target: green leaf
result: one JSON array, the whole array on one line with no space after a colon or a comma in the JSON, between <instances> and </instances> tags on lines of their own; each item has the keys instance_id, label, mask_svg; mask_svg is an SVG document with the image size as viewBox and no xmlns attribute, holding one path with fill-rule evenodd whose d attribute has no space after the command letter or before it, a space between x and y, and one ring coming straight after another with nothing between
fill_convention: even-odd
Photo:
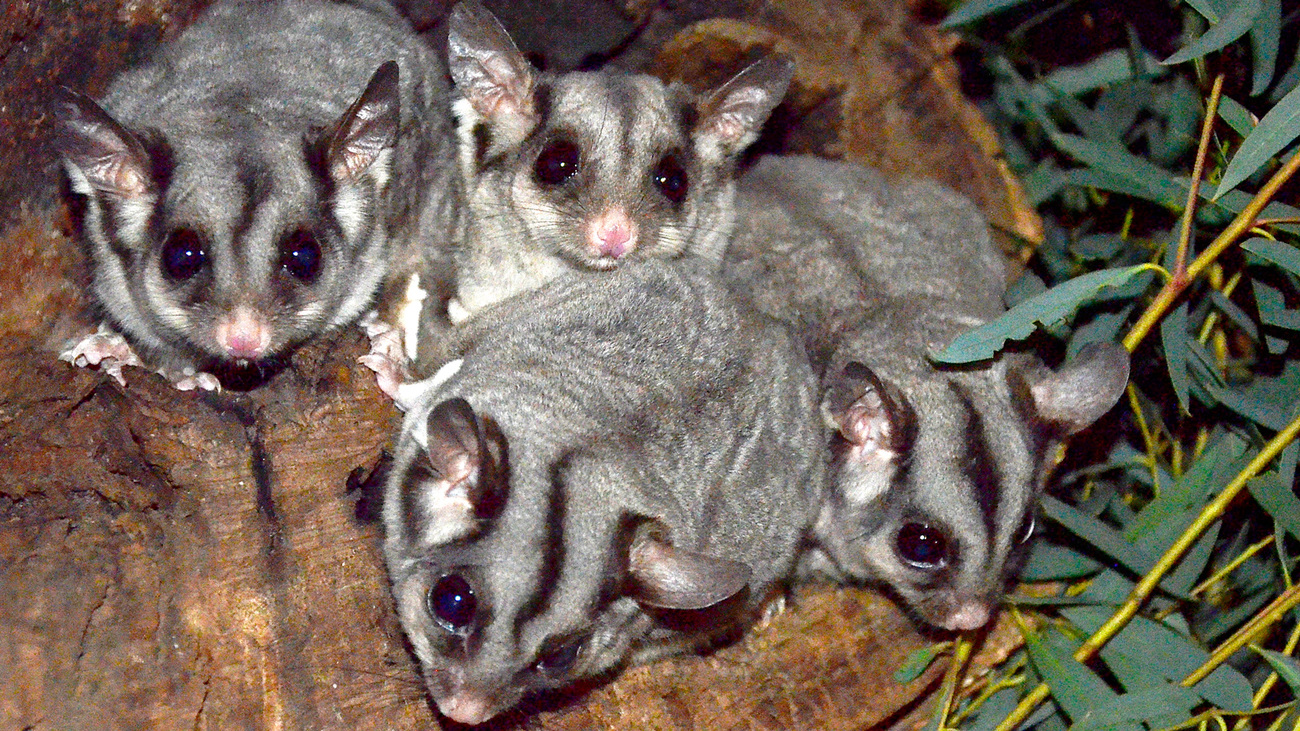
<instances>
[{"instance_id":1,"label":"green leaf","mask_svg":"<svg viewBox=\"0 0 1300 731\"><path fill-rule=\"evenodd\" d=\"M1288 244L1274 240L1260 237L1255 237L1242 243L1241 248L1262 259L1294 274L1300 277L1300 249ZM1299 115L1296 121L1300 121Z\"/></svg>"},{"instance_id":2,"label":"green leaf","mask_svg":"<svg viewBox=\"0 0 1300 731\"><path fill-rule=\"evenodd\" d=\"M1166 367L1182 413L1189 414L1189 394L1192 379L1188 370L1189 351L1188 312L1189 306L1187 302L1183 302L1168 313L1160 325L1161 338L1165 353Z\"/></svg>"},{"instance_id":3,"label":"green leaf","mask_svg":"<svg viewBox=\"0 0 1300 731\"><path fill-rule=\"evenodd\" d=\"M1283 483L1276 472L1267 472L1248 482L1248 489L1259 505L1272 517L1279 527L1284 529L1293 536L1300 537L1300 500L1288 483Z\"/></svg>"},{"instance_id":4,"label":"green leaf","mask_svg":"<svg viewBox=\"0 0 1300 731\"><path fill-rule=\"evenodd\" d=\"M1044 99L1053 94L1063 96L1074 97L1124 81L1149 74L1162 75L1167 71L1152 54L1140 49L1135 52L1125 48L1119 48L1104 52L1084 63L1058 69L1031 84L1036 92L1044 93Z\"/></svg>"},{"instance_id":5,"label":"green leaf","mask_svg":"<svg viewBox=\"0 0 1300 731\"><path fill-rule=\"evenodd\" d=\"M903 665L896 670L893 675L894 680L901 684L909 683L919 678L938 656L948 651L951 647L952 642L940 642L914 651L908 656Z\"/></svg>"},{"instance_id":6,"label":"green leaf","mask_svg":"<svg viewBox=\"0 0 1300 731\"><path fill-rule=\"evenodd\" d=\"M1144 574L1154 563L1154 558L1143 554L1131 543L1125 540L1121 534L1102 521L1087 515L1051 496L1043 496L1041 504L1045 515L1084 540L1092 546L1136 574Z\"/></svg>"},{"instance_id":7,"label":"green leaf","mask_svg":"<svg viewBox=\"0 0 1300 731\"><path fill-rule=\"evenodd\" d=\"M1190 689L1167 683L1118 696L1113 700L1088 712L1085 717L1076 721L1069 731L1099 731L1133 723L1164 717L1177 717L1162 720L1161 726L1173 725L1189 717L1191 710L1201 703L1199 695Z\"/></svg>"},{"instance_id":8,"label":"green leaf","mask_svg":"<svg viewBox=\"0 0 1300 731\"><path fill-rule=\"evenodd\" d=\"M1090 709L1102 703L1114 700L1117 696L1104 682L1085 666L1073 658L1070 651L1044 639L1037 632L1022 630L1030 661L1051 690L1052 695L1067 716L1076 720L1086 717Z\"/></svg>"},{"instance_id":9,"label":"green leaf","mask_svg":"<svg viewBox=\"0 0 1300 731\"><path fill-rule=\"evenodd\" d=\"M1261 322L1266 325L1291 330L1300 330L1300 310L1293 310L1286 308L1285 296L1281 290L1255 278L1251 283L1257 309L1259 313Z\"/></svg>"},{"instance_id":10,"label":"green leaf","mask_svg":"<svg viewBox=\"0 0 1300 731\"><path fill-rule=\"evenodd\" d=\"M1213 197L1217 199L1243 182L1267 162L1293 142L1300 134L1300 86L1289 93L1263 117L1253 131L1245 139L1225 170Z\"/></svg>"},{"instance_id":11,"label":"green leaf","mask_svg":"<svg viewBox=\"0 0 1300 731\"><path fill-rule=\"evenodd\" d=\"M1073 579L1094 574L1102 568L1100 563L1069 548L1047 540L1039 540L1034 542L1020 576L1021 580L1026 582Z\"/></svg>"},{"instance_id":12,"label":"green leaf","mask_svg":"<svg viewBox=\"0 0 1300 731\"><path fill-rule=\"evenodd\" d=\"M1218 22L1214 24L1201 36L1163 61L1164 65L1173 65L1197 58L1225 47L1248 32L1261 11L1260 0L1238 0Z\"/></svg>"},{"instance_id":13,"label":"green leaf","mask_svg":"<svg viewBox=\"0 0 1300 731\"><path fill-rule=\"evenodd\" d=\"M1279 0L1261 0L1261 10L1250 31L1253 60L1253 76L1251 96L1258 96L1268 88L1273 78L1280 44L1281 12Z\"/></svg>"},{"instance_id":14,"label":"green leaf","mask_svg":"<svg viewBox=\"0 0 1300 731\"><path fill-rule=\"evenodd\" d=\"M1294 696L1300 697L1300 665L1296 659L1282 653L1261 649L1257 650L1291 689Z\"/></svg>"},{"instance_id":15,"label":"green leaf","mask_svg":"<svg viewBox=\"0 0 1300 731\"><path fill-rule=\"evenodd\" d=\"M1211 290L1209 294L1211 303L1217 308L1246 335L1252 340L1258 342L1259 338L1259 331L1257 326L1250 316L1227 297L1217 290Z\"/></svg>"},{"instance_id":16,"label":"green leaf","mask_svg":"<svg viewBox=\"0 0 1300 731\"><path fill-rule=\"evenodd\" d=\"M1139 616L1133 618L1100 652L1107 665L1125 663L1131 667L1146 668L1153 685L1161 681L1178 682L1209 659L1209 653L1178 630L1166 623ZM1222 665L1191 689L1203 698L1226 710L1243 711L1251 708L1253 691L1249 681L1237 671ZM1111 610L1084 606L1062 609L1061 613L1087 634L1093 633L1111 616Z\"/></svg>"},{"instance_id":17,"label":"green leaf","mask_svg":"<svg viewBox=\"0 0 1300 731\"><path fill-rule=\"evenodd\" d=\"M952 13L940 24L940 28L951 28L973 22L992 14L998 13L1028 2L1028 0L969 0Z\"/></svg>"},{"instance_id":18,"label":"green leaf","mask_svg":"<svg viewBox=\"0 0 1300 731\"><path fill-rule=\"evenodd\" d=\"M1080 306L1096 297L1102 289L1123 284L1138 274L1149 270L1145 264L1131 267L1102 270L1071 279L1017 305L995 320L959 336L946 348L938 353L930 355L931 359L943 363L965 363L992 358L1010 340L1024 339L1033 333L1038 324L1051 325L1061 322L1072 315Z\"/></svg>"},{"instance_id":19,"label":"green leaf","mask_svg":"<svg viewBox=\"0 0 1300 731\"><path fill-rule=\"evenodd\" d=\"M1238 102L1225 95L1221 97L1218 114L1236 133L1244 138L1254 129L1255 123L1250 112Z\"/></svg>"},{"instance_id":20,"label":"green leaf","mask_svg":"<svg viewBox=\"0 0 1300 731\"><path fill-rule=\"evenodd\" d=\"M1113 174L1147 192L1144 197L1172 208L1178 208L1185 204L1187 186L1168 171L1132 154L1122 147L1114 145L1105 145L1079 136L1061 133L1049 133L1053 143L1060 150L1080 162L1093 168Z\"/></svg>"},{"instance_id":21,"label":"green leaf","mask_svg":"<svg viewBox=\"0 0 1300 731\"><path fill-rule=\"evenodd\" d=\"M1217 24L1222 16L1220 9L1216 6L1220 3L1213 3L1208 0L1188 0L1188 5L1192 7L1208 21L1212 24Z\"/></svg>"}]
</instances>

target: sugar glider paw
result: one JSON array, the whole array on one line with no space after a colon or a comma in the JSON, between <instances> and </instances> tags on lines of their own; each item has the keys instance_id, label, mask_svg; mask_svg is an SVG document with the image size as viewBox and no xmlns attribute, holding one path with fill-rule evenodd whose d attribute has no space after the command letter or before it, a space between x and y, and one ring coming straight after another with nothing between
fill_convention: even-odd
<instances>
[{"instance_id":1,"label":"sugar glider paw","mask_svg":"<svg viewBox=\"0 0 1300 731\"><path fill-rule=\"evenodd\" d=\"M402 330L381 320L372 311L360 323L370 340L371 348L369 353L360 357L358 361L376 374L378 384L381 390L392 399L396 400L398 396L398 388L408 379L407 362L403 346Z\"/></svg>"},{"instance_id":2,"label":"sugar glider paw","mask_svg":"<svg viewBox=\"0 0 1300 731\"><path fill-rule=\"evenodd\" d=\"M142 361L122 336L101 324L96 332L86 336L61 353L59 358L77 367L96 367L116 380L120 385L126 386L121 369L127 366L143 367Z\"/></svg>"},{"instance_id":3,"label":"sugar glider paw","mask_svg":"<svg viewBox=\"0 0 1300 731\"><path fill-rule=\"evenodd\" d=\"M176 377L168 372L160 371L161 374L168 378L177 390L186 391L198 390L219 392L221 388L220 382L213 374L205 372L188 372L180 374Z\"/></svg>"}]
</instances>

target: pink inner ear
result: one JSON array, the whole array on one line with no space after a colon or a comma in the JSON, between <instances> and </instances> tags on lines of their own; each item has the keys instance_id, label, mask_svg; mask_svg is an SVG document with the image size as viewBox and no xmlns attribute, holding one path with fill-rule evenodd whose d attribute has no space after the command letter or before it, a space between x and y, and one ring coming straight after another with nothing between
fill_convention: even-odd
<instances>
[{"instance_id":1,"label":"pink inner ear","mask_svg":"<svg viewBox=\"0 0 1300 731\"><path fill-rule=\"evenodd\" d=\"M448 496L454 496L464 495L477 467L477 462L468 453L461 453L452 457L446 465L445 479L448 484Z\"/></svg>"},{"instance_id":2,"label":"pink inner ear","mask_svg":"<svg viewBox=\"0 0 1300 731\"><path fill-rule=\"evenodd\" d=\"M873 390L869 390L850 406L840 424L840 433L851 443L872 450L880 449L888 446L892 436L892 428L879 395Z\"/></svg>"}]
</instances>

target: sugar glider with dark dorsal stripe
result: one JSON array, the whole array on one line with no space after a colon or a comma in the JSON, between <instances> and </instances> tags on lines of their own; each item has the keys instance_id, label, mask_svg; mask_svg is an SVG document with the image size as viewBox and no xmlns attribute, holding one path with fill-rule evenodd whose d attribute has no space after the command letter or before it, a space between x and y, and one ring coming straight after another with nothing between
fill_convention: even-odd
<instances>
[{"instance_id":1,"label":"sugar glider with dark dorsal stripe","mask_svg":"<svg viewBox=\"0 0 1300 731\"><path fill-rule=\"evenodd\" d=\"M131 348L102 334L88 339L68 355L84 360L143 358L146 364L176 375L207 373L198 385L214 387L213 372L228 384L256 385L297 346L323 332L352 323L369 310L389 277L414 270L423 255L446 256L453 233L457 192L447 84L443 62L385 1L229 0L218 3L147 61L119 76L99 102L67 91L57 104L58 140L73 192L84 197L84 237L92 267L93 291L103 319Z\"/></svg>"},{"instance_id":2,"label":"sugar glider with dark dorsal stripe","mask_svg":"<svg viewBox=\"0 0 1300 731\"><path fill-rule=\"evenodd\" d=\"M1086 348L1054 373L1029 354L1005 353L993 362L961 367L938 367L927 358L959 334L1002 314L1007 269L981 217L968 200L930 181L888 184L878 173L857 165L807 157L765 158L738 181L738 229L724 269L731 286L768 313L793 325L803 334L815 368L822 372L824 414L833 431L831 479L814 531L818 546L806 557L809 570L885 584L926 622L955 631L979 628L989 620L1033 528L1037 498L1063 438L1091 424L1113 406L1127 384L1128 354L1113 342Z\"/></svg>"},{"instance_id":3,"label":"sugar glider with dark dorsal stripe","mask_svg":"<svg viewBox=\"0 0 1300 731\"><path fill-rule=\"evenodd\" d=\"M765 59L755 63L713 92L700 97L680 84L666 85L652 76L609 70L555 74L535 71L492 15L477 2L461 2L449 18L448 65L455 86L460 165L467 201L465 237L457 257L457 295L447 308L451 319L458 323L486 305L537 286L569 269L608 270L633 260L695 256L707 269L716 270L731 227L734 167L741 152L756 139L765 120L784 96L794 70L787 60Z\"/></svg>"},{"instance_id":4,"label":"sugar glider with dark dorsal stripe","mask_svg":"<svg viewBox=\"0 0 1300 731\"><path fill-rule=\"evenodd\" d=\"M825 429L818 412L817 383L800 346L787 329L738 305L720 281L680 263L645 260L607 272L572 271L537 289L485 309L463 326L471 343L463 358L405 391L410 404L384 488L385 553L399 615L434 701L445 716L463 723L479 724L515 705L527 694L607 674L621 665L730 638L782 591L817 505L825 474Z\"/></svg>"}]
</instances>

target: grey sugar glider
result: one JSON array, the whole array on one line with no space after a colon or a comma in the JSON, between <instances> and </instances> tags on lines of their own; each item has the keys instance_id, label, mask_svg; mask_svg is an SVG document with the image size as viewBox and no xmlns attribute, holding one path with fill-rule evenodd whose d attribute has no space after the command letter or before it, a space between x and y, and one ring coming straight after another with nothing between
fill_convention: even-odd
<instances>
[{"instance_id":1,"label":"grey sugar glider","mask_svg":"<svg viewBox=\"0 0 1300 731\"><path fill-rule=\"evenodd\" d=\"M536 286L569 269L609 270L622 262L648 258L698 257L715 271L732 225L734 168L740 152L755 140L764 122L785 93L794 71L790 61L771 58L754 63L718 89L701 97L680 85L666 85L651 76L607 71L556 74L535 72L494 17L477 2L461 2L449 18L448 64L455 86L460 166L468 204L465 237L458 255L457 297L448 308L453 321L460 322L483 306Z\"/></svg>"},{"instance_id":2,"label":"grey sugar glider","mask_svg":"<svg viewBox=\"0 0 1300 731\"><path fill-rule=\"evenodd\" d=\"M423 255L447 251L454 231L457 186L445 66L386 1L279 0L268 2L226 0L215 5L147 61L118 76L99 102L67 90L57 102L57 140L74 192L85 197L84 236L92 265L93 291L103 317L149 365L177 374L211 370L227 381L254 385L296 346L329 329L352 323L369 310L388 277L414 270ZM98 352L93 337L70 355L130 357L130 351Z\"/></svg>"},{"instance_id":3,"label":"grey sugar glider","mask_svg":"<svg viewBox=\"0 0 1300 731\"><path fill-rule=\"evenodd\" d=\"M891 186L878 173L857 165L805 157L765 158L739 182L739 226L724 269L732 287L754 300L762 310L799 328L824 385L823 411L833 431L830 487L814 529L818 548L810 553L804 567L838 576L884 583L926 622L950 629L974 629L988 622L1033 528L1035 503L1062 439L1100 418L1120 397L1128 378L1128 354L1115 343L1086 348L1055 373L1027 354L1007 353L995 361L972 367L939 368L926 358L964 331L1004 312L1005 262L988 236L986 224L968 200L936 184L917 180Z\"/></svg>"},{"instance_id":4,"label":"grey sugar glider","mask_svg":"<svg viewBox=\"0 0 1300 731\"><path fill-rule=\"evenodd\" d=\"M486 309L463 327L473 344L433 378L407 387L411 402L384 487L385 552L399 615L441 713L461 723L480 723L515 705L526 694L607 674L621 665L709 644L734 634L776 595L793 569L825 477L825 428L818 413L817 383L798 342L787 329L737 305L720 281L677 262L645 260L605 273L570 271L543 287Z\"/></svg>"}]
</instances>

